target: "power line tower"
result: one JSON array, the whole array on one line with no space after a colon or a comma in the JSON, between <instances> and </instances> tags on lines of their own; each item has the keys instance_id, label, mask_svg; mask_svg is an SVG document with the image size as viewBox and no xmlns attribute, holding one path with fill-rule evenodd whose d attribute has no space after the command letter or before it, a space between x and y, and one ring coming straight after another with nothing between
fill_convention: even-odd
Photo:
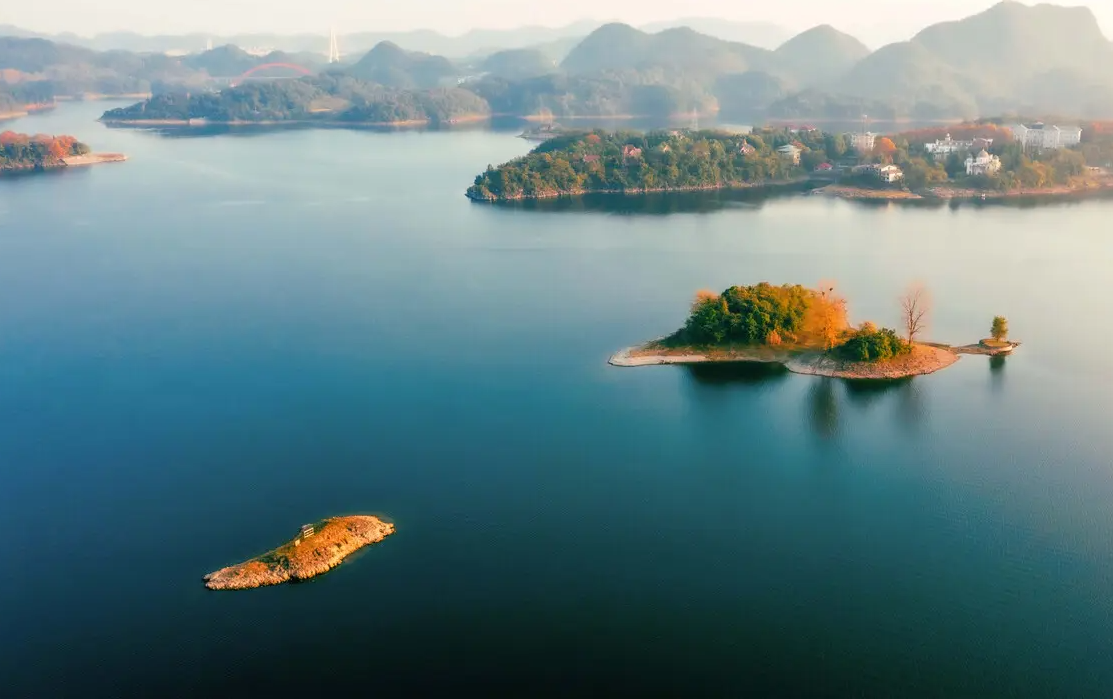
<instances>
[{"instance_id":1,"label":"power line tower","mask_svg":"<svg viewBox=\"0 0 1113 699\"><path fill-rule=\"evenodd\" d=\"M341 60L341 56L339 48L338 38L334 27L330 29L330 38L328 59L328 63L331 64L339 63Z\"/></svg>"}]
</instances>

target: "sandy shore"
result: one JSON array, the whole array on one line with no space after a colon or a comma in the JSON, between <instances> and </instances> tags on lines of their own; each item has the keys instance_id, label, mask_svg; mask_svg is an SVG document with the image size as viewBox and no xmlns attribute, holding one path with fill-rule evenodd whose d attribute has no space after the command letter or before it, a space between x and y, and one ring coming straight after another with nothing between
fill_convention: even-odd
<instances>
[{"instance_id":1,"label":"sandy shore","mask_svg":"<svg viewBox=\"0 0 1113 699\"><path fill-rule=\"evenodd\" d=\"M328 519L313 525L313 532L307 535L300 534L291 541L267 553L240 564L221 569L205 576L206 587L216 590L247 589L307 579L325 573L342 562L346 557L365 546L377 543L396 531L394 525L372 516L347 516Z\"/></svg>"},{"instance_id":2,"label":"sandy shore","mask_svg":"<svg viewBox=\"0 0 1113 699\"><path fill-rule=\"evenodd\" d=\"M72 156L65 159L63 161L67 167L79 167L107 163L123 162L127 160L127 156L120 153L93 153L81 156Z\"/></svg>"},{"instance_id":3,"label":"sandy shore","mask_svg":"<svg viewBox=\"0 0 1113 699\"><path fill-rule=\"evenodd\" d=\"M681 349L673 350L649 348L650 344L621 350L609 359L609 364L618 367L637 367L663 365L684 365L708 363L774 363L783 365L791 372L804 375L849 379L888 380L931 374L951 366L964 354L993 356L1011 353L1020 343L1012 343L1002 348L991 348L978 344L955 347L938 344L917 344L911 354L888 361L874 363L841 361L822 352L810 351L782 351L764 347L737 349L719 349L703 352Z\"/></svg>"},{"instance_id":4,"label":"sandy shore","mask_svg":"<svg viewBox=\"0 0 1113 699\"><path fill-rule=\"evenodd\" d=\"M910 354L883 362L852 362L842 361L821 353L808 354L793 359L785 364L786 368L798 374L847 379L880 380L890 380L930 374L946 368L958 361L959 356L956 352L938 347L923 345L916 345Z\"/></svg>"},{"instance_id":5,"label":"sandy shore","mask_svg":"<svg viewBox=\"0 0 1113 699\"><path fill-rule=\"evenodd\" d=\"M920 195L906 190L888 189L873 189L858 187L837 185L833 184L814 190L813 194L847 199L872 200L919 200L924 198Z\"/></svg>"}]
</instances>

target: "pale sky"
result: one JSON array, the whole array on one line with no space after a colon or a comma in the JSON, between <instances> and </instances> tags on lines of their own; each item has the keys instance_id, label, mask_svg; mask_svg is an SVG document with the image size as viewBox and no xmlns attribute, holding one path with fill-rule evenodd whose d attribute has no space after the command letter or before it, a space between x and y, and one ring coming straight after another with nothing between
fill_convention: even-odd
<instances>
[{"instance_id":1,"label":"pale sky","mask_svg":"<svg viewBox=\"0 0 1113 699\"><path fill-rule=\"evenodd\" d=\"M84 35L113 30L129 30L147 34L197 32L223 34L254 32L320 32L325 35L332 24L342 33L426 28L457 35L471 28L509 28L526 24L557 26L583 19L618 20L637 25L680 17L719 17L732 20L769 21L796 31L826 22L869 41L876 36L894 40L908 38L919 29L934 22L960 18L994 5L996 0L748 0L473 0L4 0L0 9L0 22L44 32L72 31ZM1063 0L1062 5L1088 5L1098 17L1107 36L1113 36L1113 0Z\"/></svg>"}]
</instances>

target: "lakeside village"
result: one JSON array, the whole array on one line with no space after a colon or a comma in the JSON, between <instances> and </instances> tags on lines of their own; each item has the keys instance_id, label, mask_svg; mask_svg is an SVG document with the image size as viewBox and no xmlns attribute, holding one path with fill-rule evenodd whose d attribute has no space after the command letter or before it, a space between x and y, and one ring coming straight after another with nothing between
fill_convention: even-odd
<instances>
[{"instance_id":1,"label":"lakeside village","mask_svg":"<svg viewBox=\"0 0 1113 699\"><path fill-rule=\"evenodd\" d=\"M1113 187L1113 124L1097 123L1081 126L1035 122L1007 124L1003 119L919 129L887 136L871 132L829 133L814 127L764 127L745 132L718 130L684 130L637 132L575 131L560 129L528 154L480 174L468 191L469 198L480 201L535 199L595 193L628 194L654 192L790 186L848 198L897 199L979 197L1062 194Z\"/></svg>"}]
</instances>

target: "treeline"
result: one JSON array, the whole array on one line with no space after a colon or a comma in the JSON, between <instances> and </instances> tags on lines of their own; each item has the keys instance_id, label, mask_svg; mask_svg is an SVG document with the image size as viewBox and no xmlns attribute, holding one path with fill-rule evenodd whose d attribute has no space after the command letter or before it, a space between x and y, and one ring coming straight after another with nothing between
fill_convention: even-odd
<instances>
[{"instance_id":1,"label":"treeline","mask_svg":"<svg viewBox=\"0 0 1113 699\"><path fill-rule=\"evenodd\" d=\"M39 39L0 37L0 68L17 74L20 82L48 82L56 95L78 95L83 93L114 94L150 93L155 85L170 83L180 85L200 85L209 77L184 65L178 59L159 54L140 54L123 51L99 52L75 46Z\"/></svg>"},{"instance_id":2,"label":"treeline","mask_svg":"<svg viewBox=\"0 0 1113 699\"><path fill-rule=\"evenodd\" d=\"M887 360L911 351L912 345L899 337L894 330L866 323L855 329L849 326L845 301L831 288L811 289L798 285L775 286L765 282L752 286L734 286L719 294L709 291L698 292L684 327L662 342L669 347L712 347L737 346L778 348L786 350L822 350L846 360L872 362Z\"/></svg>"},{"instance_id":3,"label":"treeline","mask_svg":"<svg viewBox=\"0 0 1113 699\"><path fill-rule=\"evenodd\" d=\"M0 83L0 113L19 111L30 105L37 105L52 104L55 99L54 84L48 81L31 81L12 84Z\"/></svg>"},{"instance_id":4,"label":"treeline","mask_svg":"<svg viewBox=\"0 0 1113 699\"><path fill-rule=\"evenodd\" d=\"M287 121L338 120L352 122L388 123L418 121L448 122L458 118L489 113L487 103L471 92L453 88L412 91L385 87L340 74L327 74L303 79L266 82L251 82L221 91L196 94L166 93L129 107L110 110L102 118L109 121L173 120L203 119L220 122L245 121Z\"/></svg>"},{"instance_id":5,"label":"treeline","mask_svg":"<svg viewBox=\"0 0 1113 699\"><path fill-rule=\"evenodd\" d=\"M0 171L47 169L64 166L63 159L70 156L85 155L91 151L87 146L71 136L30 135L6 131L0 134Z\"/></svg>"},{"instance_id":6,"label":"treeline","mask_svg":"<svg viewBox=\"0 0 1113 699\"><path fill-rule=\"evenodd\" d=\"M469 197L480 200L535 198L596 192L613 192L725 188L782 181L805 174L802 169L775 151L779 141L759 134L739 135L716 131L658 131L645 133L593 131L589 133L561 136L544 143L527 155L486 171L478 176L468 191Z\"/></svg>"}]
</instances>

